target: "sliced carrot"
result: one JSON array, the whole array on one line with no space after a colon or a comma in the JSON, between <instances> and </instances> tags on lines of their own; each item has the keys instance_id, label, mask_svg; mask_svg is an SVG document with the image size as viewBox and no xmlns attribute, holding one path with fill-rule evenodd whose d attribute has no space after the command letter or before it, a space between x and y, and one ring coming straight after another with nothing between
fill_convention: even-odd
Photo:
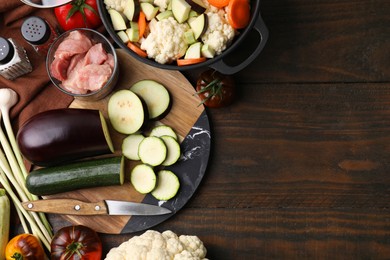
<instances>
[{"instance_id":1,"label":"sliced carrot","mask_svg":"<svg viewBox=\"0 0 390 260\"><path fill-rule=\"evenodd\" d=\"M250 18L250 5L248 0L230 0L228 7L228 21L231 26L235 29L240 29L244 28L249 24Z\"/></svg>"},{"instance_id":2,"label":"sliced carrot","mask_svg":"<svg viewBox=\"0 0 390 260\"><path fill-rule=\"evenodd\" d=\"M208 0L209 4L215 7L222 8L228 6L228 5L230 1L231 0Z\"/></svg>"},{"instance_id":3,"label":"sliced carrot","mask_svg":"<svg viewBox=\"0 0 390 260\"><path fill-rule=\"evenodd\" d=\"M145 14L141 11L140 11L138 20L139 34L139 38L142 38L145 32L147 26Z\"/></svg>"},{"instance_id":4,"label":"sliced carrot","mask_svg":"<svg viewBox=\"0 0 390 260\"><path fill-rule=\"evenodd\" d=\"M206 57L199 57L201 58L187 59L178 59L177 61L177 65L179 66L183 66L195 64L206 61L207 60Z\"/></svg>"},{"instance_id":5,"label":"sliced carrot","mask_svg":"<svg viewBox=\"0 0 390 260\"><path fill-rule=\"evenodd\" d=\"M147 53L140 48L138 46L131 42L128 42L127 45L130 49L140 56L145 58L147 57Z\"/></svg>"}]
</instances>

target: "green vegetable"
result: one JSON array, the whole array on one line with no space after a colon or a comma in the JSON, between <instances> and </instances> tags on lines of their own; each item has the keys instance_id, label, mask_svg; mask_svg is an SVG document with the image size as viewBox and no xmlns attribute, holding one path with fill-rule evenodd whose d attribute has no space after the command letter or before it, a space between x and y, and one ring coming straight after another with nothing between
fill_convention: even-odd
<instances>
[{"instance_id":1,"label":"green vegetable","mask_svg":"<svg viewBox=\"0 0 390 260\"><path fill-rule=\"evenodd\" d=\"M43 168L31 172L26 179L26 184L27 188L32 194L41 195L46 195L86 188L102 186L117 185L122 185L124 181L124 157L113 157L111 158L95 159L93 160L83 161L65 165Z\"/></svg>"},{"instance_id":2,"label":"green vegetable","mask_svg":"<svg viewBox=\"0 0 390 260\"><path fill-rule=\"evenodd\" d=\"M4 189L0 189L0 259L5 259L5 249L7 245L9 237L10 214L10 203L9 199L6 194Z\"/></svg>"},{"instance_id":3,"label":"green vegetable","mask_svg":"<svg viewBox=\"0 0 390 260\"><path fill-rule=\"evenodd\" d=\"M155 188L156 184L156 176L152 167L148 165L142 164L135 166L131 173L131 175L130 179L132 184L137 191L143 194L149 193L150 192Z\"/></svg>"},{"instance_id":4,"label":"green vegetable","mask_svg":"<svg viewBox=\"0 0 390 260\"><path fill-rule=\"evenodd\" d=\"M174 197L177 193L180 187L180 182L178 178L172 171L166 170L162 170L157 173L157 184L155 188L151 193L155 198L159 200L166 201Z\"/></svg>"}]
</instances>

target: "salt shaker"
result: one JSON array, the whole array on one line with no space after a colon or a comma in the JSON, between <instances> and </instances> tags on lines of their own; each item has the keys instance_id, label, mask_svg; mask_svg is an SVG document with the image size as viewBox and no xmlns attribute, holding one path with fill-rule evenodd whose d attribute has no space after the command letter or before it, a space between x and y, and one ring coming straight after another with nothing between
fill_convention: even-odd
<instances>
[{"instance_id":1,"label":"salt shaker","mask_svg":"<svg viewBox=\"0 0 390 260\"><path fill-rule=\"evenodd\" d=\"M21 27L21 32L24 39L31 45L32 45L36 52L45 57L51 45L58 36L58 34L50 24L45 20L36 16L32 16L26 19L25 19Z\"/></svg>"},{"instance_id":2,"label":"salt shaker","mask_svg":"<svg viewBox=\"0 0 390 260\"><path fill-rule=\"evenodd\" d=\"M0 36L0 75L9 80L13 80L32 71L32 66L29 60L26 52L24 48L12 39L11 38L7 39Z\"/></svg>"}]
</instances>

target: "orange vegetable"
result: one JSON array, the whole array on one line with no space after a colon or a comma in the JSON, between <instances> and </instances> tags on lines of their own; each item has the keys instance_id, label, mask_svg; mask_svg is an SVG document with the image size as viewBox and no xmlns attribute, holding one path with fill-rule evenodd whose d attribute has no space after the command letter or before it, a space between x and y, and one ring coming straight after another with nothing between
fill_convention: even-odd
<instances>
[{"instance_id":1,"label":"orange vegetable","mask_svg":"<svg viewBox=\"0 0 390 260\"><path fill-rule=\"evenodd\" d=\"M147 53L138 47L138 46L131 42L128 42L127 45L130 49L140 56L145 58L147 57Z\"/></svg>"},{"instance_id":2,"label":"orange vegetable","mask_svg":"<svg viewBox=\"0 0 390 260\"><path fill-rule=\"evenodd\" d=\"M45 259L45 254L43 249L38 238L33 235L29 234L20 234L11 239L8 243L5 252L6 260L17 260L21 259L40 260Z\"/></svg>"},{"instance_id":3,"label":"orange vegetable","mask_svg":"<svg viewBox=\"0 0 390 260\"><path fill-rule=\"evenodd\" d=\"M206 57L200 57L202 58L186 59L178 59L177 61L177 65L179 66L183 66L195 64L206 61Z\"/></svg>"},{"instance_id":4,"label":"orange vegetable","mask_svg":"<svg viewBox=\"0 0 390 260\"><path fill-rule=\"evenodd\" d=\"M139 30L139 39L140 37L141 39L144 34L147 26L145 14L141 11L139 14L138 24Z\"/></svg>"},{"instance_id":5,"label":"orange vegetable","mask_svg":"<svg viewBox=\"0 0 390 260\"><path fill-rule=\"evenodd\" d=\"M228 6L228 5L230 1L231 0L208 0L209 4L215 7L222 8Z\"/></svg>"},{"instance_id":6,"label":"orange vegetable","mask_svg":"<svg viewBox=\"0 0 390 260\"><path fill-rule=\"evenodd\" d=\"M248 0L230 0L228 7L228 21L233 28L236 29L241 29L245 27L249 24L250 18L250 5Z\"/></svg>"}]
</instances>

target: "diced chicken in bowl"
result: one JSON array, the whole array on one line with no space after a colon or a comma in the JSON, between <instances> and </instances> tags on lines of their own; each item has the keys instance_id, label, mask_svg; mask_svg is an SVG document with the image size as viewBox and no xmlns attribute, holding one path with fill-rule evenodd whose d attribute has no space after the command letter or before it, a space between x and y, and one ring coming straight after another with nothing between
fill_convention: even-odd
<instances>
[{"instance_id":1,"label":"diced chicken in bowl","mask_svg":"<svg viewBox=\"0 0 390 260\"><path fill-rule=\"evenodd\" d=\"M47 66L48 72L54 84L64 92L75 97L87 97L99 99L105 96L111 91L115 84L118 76L117 62L116 54L112 46L104 36L97 32L89 29L77 29L65 33L54 43L49 52L47 60Z\"/></svg>"}]
</instances>

